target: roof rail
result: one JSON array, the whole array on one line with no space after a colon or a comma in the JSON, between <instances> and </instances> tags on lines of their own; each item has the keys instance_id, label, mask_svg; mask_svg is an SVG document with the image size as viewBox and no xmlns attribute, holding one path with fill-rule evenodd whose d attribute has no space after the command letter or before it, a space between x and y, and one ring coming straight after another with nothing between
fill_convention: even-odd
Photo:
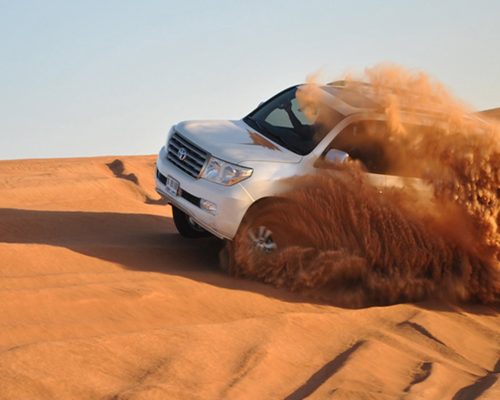
<instances>
[{"instance_id":1,"label":"roof rail","mask_svg":"<svg viewBox=\"0 0 500 400\"><path fill-rule=\"evenodd\" d=\"M360 81L348 80L336 80L338 81L334 81L327 83L327 86L344 87L348 86L349 84L353 84L353 85L365 87L370 88L374 86L372 84Z\"/></svg>"}]
</instances>

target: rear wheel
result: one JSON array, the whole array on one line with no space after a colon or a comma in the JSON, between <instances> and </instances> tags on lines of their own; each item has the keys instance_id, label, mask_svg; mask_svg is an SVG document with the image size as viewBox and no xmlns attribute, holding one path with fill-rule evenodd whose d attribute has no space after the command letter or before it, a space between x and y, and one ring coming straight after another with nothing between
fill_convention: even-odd
<instances>
[{"instance_id":1,"label":"rear wheel","mask_svg":"<svg viewBox=\"0 0 500 400\"><path fill-rule=\"evenodd\" d=\"M208 232L199 225L188 215L175 206L172 206L174 223L180 235L187 238L198 238L210 236L210 233Z\"/></svg>"}]
</instances>

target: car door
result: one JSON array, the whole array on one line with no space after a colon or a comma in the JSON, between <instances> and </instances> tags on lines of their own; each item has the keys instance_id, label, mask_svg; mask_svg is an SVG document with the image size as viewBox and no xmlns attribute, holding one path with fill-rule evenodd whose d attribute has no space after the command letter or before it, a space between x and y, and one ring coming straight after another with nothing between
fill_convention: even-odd
<instances>
[{"instance_id":1,"label":"car door","mask_svg":"<svg viewBox=\"0 0 500 400\"><path fill-rule=\"evenodd\" d=\"M348 125L340 132L335 137L325 150L323 157L327 157L330 150L339 150L349 155L349 159L356 160L361 163L366 172L367 179L375 186L382 188L388 185L387 177L388 159L386 155L386 150L384 146L385 121L367 120L354 122ZM394 183L393 178L390 183Z\"/></svg>"},{"instance_id":2,"label":"car door","mask_svg":"<svg viewBox=\"0 0 500 400\"><path fill-rule=\"evenodd\" d=\"M367 179L375 186L381 189L389 187L401 188L406 187L412 187L421 192L427 197L432 195L432 189L423 180L411 175L407 170L405 176L393 174L393 170L397 169L394 163L395 158L390 156L399 151L391 140L386 121L382 120L364 120L349 124L335 137L324 152L324 156L328 155L329 150L334 149L339 150L348 154L350 159L356 160L361 163L366 172ZM424 126L411 125L410 132L415 132L415 129L428 129Z\"/></svg>"}]
</instances>

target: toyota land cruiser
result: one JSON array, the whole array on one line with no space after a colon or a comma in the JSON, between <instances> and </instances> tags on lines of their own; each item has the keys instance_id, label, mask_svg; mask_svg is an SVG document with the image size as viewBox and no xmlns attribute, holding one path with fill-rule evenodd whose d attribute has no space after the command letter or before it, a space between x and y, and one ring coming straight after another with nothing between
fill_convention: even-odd
<instances>
[{"instance_id":1,"label":"toyota land cruiser","mask_svg":"<svg viewBox=\"0 0 500 400\"><path fill-rule=\"evenodd\" d=\"M387 174L383 148L373 140L373 131L383 137L386 126L384 109L369 95L371 91L361 84L361 90L355 90L342 81L317 87L319 101L313 113L302 110L297 99L306 86L294 86L281 92L262 104L241 120L205 121L190 121L180 122L171 128L157 158L156 189L172 205L174 222L180 234L191 238L205 236L209 232L222 239L233 240L245 215L255 211L262 203L274 198L286 189L283 183L287 178L314 173L326 161L332 163L342 162L347 159L358 159L365 167L370 181L376 186L401 185L397 177ZM250 235L256 246L267 251L273 251L277 245L271 238L272 233L255 226L255 232Z\"/></svg>"}]
</instances>

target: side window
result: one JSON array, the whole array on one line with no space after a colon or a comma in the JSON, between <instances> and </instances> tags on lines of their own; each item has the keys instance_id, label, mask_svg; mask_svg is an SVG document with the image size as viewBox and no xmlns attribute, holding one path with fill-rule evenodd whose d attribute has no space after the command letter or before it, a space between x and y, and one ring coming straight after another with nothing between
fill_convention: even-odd
<instances>
[{"instance_id":1,"label":"side window","mask_svg":"<svg viewBox=\"0 0 500 400\"><path fill-rule=\"evenodd\" d=\"M388 173L389 163L386 145L388 138L386 123L382 121L364 121L349 125L335 137L328 148L341 150L349 154L350 158L360 161L366 168L370 172L380 174Z\"/></svg>"}]
</instances>

